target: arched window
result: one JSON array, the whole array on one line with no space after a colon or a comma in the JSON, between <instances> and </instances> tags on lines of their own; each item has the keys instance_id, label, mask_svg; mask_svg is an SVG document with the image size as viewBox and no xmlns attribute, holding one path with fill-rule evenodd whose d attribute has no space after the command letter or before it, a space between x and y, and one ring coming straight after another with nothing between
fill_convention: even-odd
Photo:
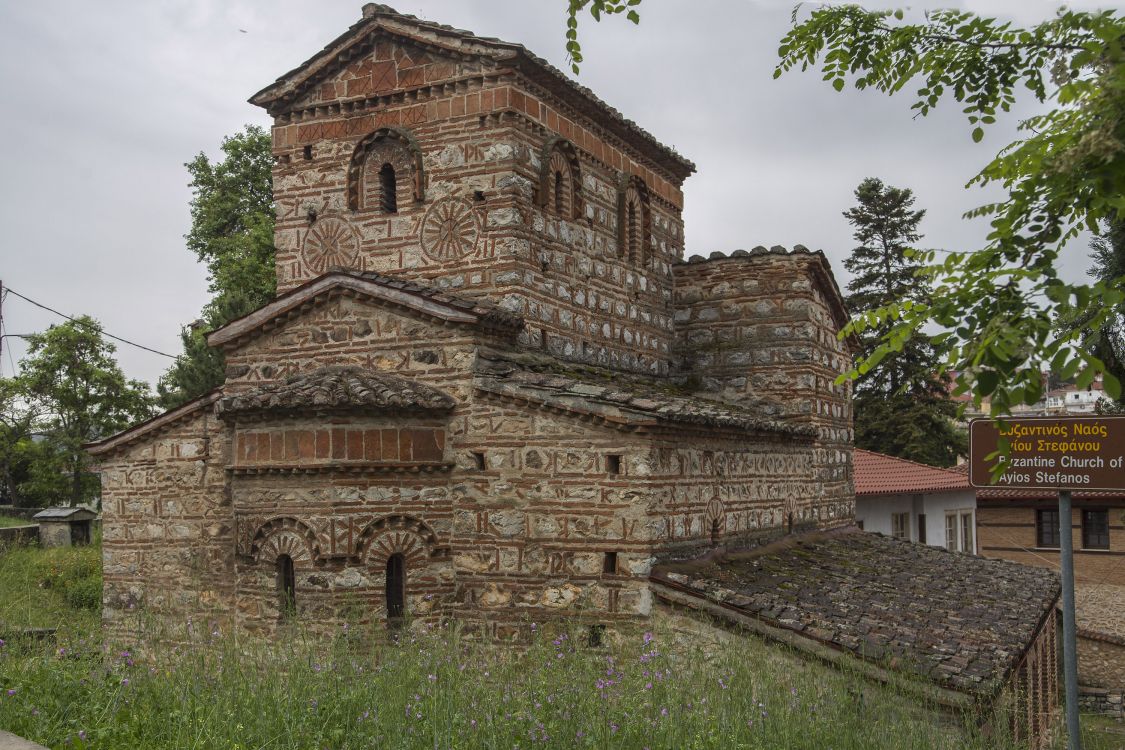
<instances>
[{"instance_id":1,"label":"arched window","mask_svg":"<svg viewBox=\"0 0 1125 750\"><path fill-rule=\"evenodd\" d=\"M712 520L711 533L711 544L714 546L718 546L720 537L720 520L716 518Z\"/></svg>"},{"instance_id":2,"label":"arched window","mask_svg":"<svg viewBox=\"0 0 1125 750\"><path fill-rule=\"evenodd\" d=\"M635 265L644 266L648 259L648 252L650 217L648 191L644 183L639 177L631 176L624 180L619 193L618 217L619 227L619 236L618 253L620 257L625 258Z\"/></svg>"},{"instance_id":3,"label":"arched window","mask_svg":"<svg viewBox=\"0 0 1125 750\"><path fill-rule=\"evenodd\" d=\"M279 554L276 560L276 585L279 598L279 608L284 617L292 617L296 612L295 589L295 573L293 559L287 554Z\"/></svg>"},{"instance_id":4,"label":"arched window","mask_svg":"<svg viewBox=\"0 0 1125 750\"><path fill-rule=\"evenodd\" d=\"M399 206L399 196L412 196L415 205L424 201L424 176L421 150L409 132L396 128L382 128L370 134L358 143L353 153L347 176L347 199L350 210L379 210L385 213L396 213Z\"/></svg>"},{"instance_id":5,"label":"arched window","mask_svg":"<svg viewBox=\"0 0 1125 750\"><path fill-rule=\"evenodd\" d=\"M388 162L383 164L379 172L380 198L380 206L385 213L393 213L397 212L397 187L395 170L392 164Z\"/></svg>"},{"instance_id":6,"label":"arched window","mask_svg":"<svg viewBox=\"0 0 1125 750\"><path fill-rule=\"evenodd\" d=\"M389 622L393 623L405 616L405 561L402 553L396 553L387 558L385 591L386 601L386 609Z\"/></svg>"},{"instance_id":7,"label":"arched window","mask_svg":"<svg viewBox=\"0 0 1125 750\"><path fill-rule=\"evenodd\" d=\"M554 206L555 212L561 216L564 211L564 190L565 188L563 175L561 171L555 171L554 188Z\"/></svg>"},{"instance_id":8,"label":"arched window","mask_svg":"<svg viewBox=\"0 0 1125 750\"><path fill-rule=\"evenodd\" d=\"M567 220L577 218L580 213L580 187L581 183L580 164L573 145L559 136L547 141L541 154L539 201L543 208Z\"/></svg>"}]
</instances>

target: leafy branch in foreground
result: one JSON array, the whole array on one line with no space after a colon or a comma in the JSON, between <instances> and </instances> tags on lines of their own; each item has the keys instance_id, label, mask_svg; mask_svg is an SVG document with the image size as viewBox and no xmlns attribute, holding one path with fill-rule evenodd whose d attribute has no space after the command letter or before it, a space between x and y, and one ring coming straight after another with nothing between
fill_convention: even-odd
<instances>
[{"instance_id":1,"label":"leafy branch in foreground","mask_svg":"<svg viewBox=\"0 0 1125 750\"><path fill-rule=\"evenodd\" d=\"M819 67L824 79L840 92L850 80L857 89L873 88L891 95L917 79L921 84L912 107L925 116L944 98L961 103L976 142L1001 113L1010 113L1018 89L1025 89L1049 109L1018 123L1022 137L1007 146L969 182L969 186L1001 185L1008 198L973 209L965 217L990 217L991 231L984 246L974 252L954 252L940 259L934 251L913 251L932 284L933 298L926 304L892 302L851 321L841 336L889 324L880 346L840 379L857 379L932 323L943 329L929 341L947 352L945 367L959 369L955 393L971 392L976 407L989 398L993 416L1008 413L1014 405L1036 403L1042 396L1041 366L1049 362L1052 371L1084 388L1102 371L1107 394L1119 399L1122 386L1103 361L1082 345L1083 332L1056 325L1081 313L1087 330L1102 329L1125 299L1121 279L1100 279L1090 284L1070 284L1059 278L1058 257L1068 241L1125 213L1125 20L1108 11L1091 13L1062 11L1054 18L1027 30L962 11L945 10L926 13L922 24L904 24L902 11L871 12L857 6L820 7L783 37L775 77L795 68Z\"/></svg>"},{"instance_id":2,"label":"leafy branch in foreground","mask_svg":"<svg viewBox=\"0 0 1125 750\"><path fill-rule=\"evenodd\" d=\"M578 74L580 64L582 60L581 46L578 40L578 20L580 12L585 8L589 9L590 14L595 20L600 22L602 15L615 15L624 13L629 21L639 25L640 17L636 7L640 5L642 0L569 0L567 11L566 49L573 73Z\"/></svg>"}]
</instances>

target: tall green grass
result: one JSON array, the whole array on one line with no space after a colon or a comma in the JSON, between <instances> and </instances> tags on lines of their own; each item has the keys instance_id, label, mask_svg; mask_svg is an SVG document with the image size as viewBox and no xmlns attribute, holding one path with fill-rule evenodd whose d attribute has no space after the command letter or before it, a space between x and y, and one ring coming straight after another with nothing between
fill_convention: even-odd
<instances>
[{"instance_id":1,"label":"tall green grass","mask_svg":"<svg viewBox=\"0 0 1125 750\"><path fill-rule=\"evenodd\" d=\"M21 544L0 549L0 635L23 628L60 628L68 635L99 632L102 587L100 545L43 549L35 544Z\"/></svg>"},{"instance_id":2,"label":"tall green grass","mask_svg":"<svg viewBox=\"0 0 1125 750\"><path fill-rule=\"evenodd\" d=\"M0 515L0 528L2 528L29 525L35 523L27 519Z\"/></svg>"},{"instance_id":3,"label":"tall green grass","mask_svg":"<svg viewBox=\"0 0 1125 750\"><path fill-rule=\"evenodd\" d=\"M667 619L653 632L623 633L604 647L588 647L585 629L537 631L531 643L517 647L489 646L464 637L455 626L402 632L396 643L383 631L343 625L331 636L310 636L295 625L272 642L222 633L199 621L176 626L185 643L160 647L149 640L142 657L134 649L103 646L95 612L70 604L67 582L90 581L98 560L97 547L45 551L31 547L0 553L0 596L31 589L50 598L50 608L14 607L37 624L49 609L65 624L56 642L10 639L0 647L0 727L54 748L152 749L221 748L225 750L395 748L738 748L843 750L1010 747L999 737L986 738L924 704L902 685L884 686L801 658L749 635L703 649ZM1090 747L1108 748L1102 733ZM4 613L14 609L1 598Z\"/></svg>"},{"instance_id":4,"label":"tall green grass","mask_svg":"<svg viewBox=\"0 0 1125 750\"><path fill-rule=\"evenodd\" d=\"M190 645L153 650L144 659L127 650L106 651L94 640L73 640L47 652L33 644L7 644L0 657L0 726L53 747L142 748L333 748L834 748L838 749L989 748L1004 746L936 724L932 714L892 688L877 687L857 677L799 660L749 637L737 651L715 655L689 649L666 650L671 634L640 632L609 648L588 648L578 631L543 634L525 648L489 646L463 638L454 626L386 641L382 634L358 634L344 627L334 639L305 639L297 630L272 644L214 633Z\"/></svg>"}]
</instances>

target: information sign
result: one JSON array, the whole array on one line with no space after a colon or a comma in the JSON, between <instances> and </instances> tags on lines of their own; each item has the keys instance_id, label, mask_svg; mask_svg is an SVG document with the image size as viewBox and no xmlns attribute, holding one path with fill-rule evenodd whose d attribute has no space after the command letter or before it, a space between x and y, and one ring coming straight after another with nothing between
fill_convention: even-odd
<instances>
[{"instance_id":1,"label":"information sign","mask_svg":"<svg viewBox=\"0 0 1125 750\"><path fill-rule=\"evenodd\" d=\"M970 484L975 487L1063 490L1116 490L1125 488L1125 416L1092 416L1088 417L1046 417L1006 418L1002 428L990 419L975 419L970 424ZM1008 456L989 456L997 451L1002 438L1008 442ZM993 469L1003 459L1003 472L994 481Z\"/></svg>"}]
</instances>

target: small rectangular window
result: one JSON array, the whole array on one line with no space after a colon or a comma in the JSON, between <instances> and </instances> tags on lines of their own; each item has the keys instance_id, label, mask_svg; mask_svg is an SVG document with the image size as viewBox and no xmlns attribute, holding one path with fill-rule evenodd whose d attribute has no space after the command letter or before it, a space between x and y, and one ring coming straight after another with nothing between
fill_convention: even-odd
<instances>
[{"instance_id":1,"label":"small rectangular window","mask_svg":"<svg viewBox=\"0 0 1125 750\"><path fill-rule=\"evenodd\" d=\"M622 456L618 454L610 454L606 456L605 465L607 474L616 475L621 473L622 463Z\"/></svg>"},{"instance_id":2,"label":"small rectangular window","mask_svg":"<svg viewBox=\"0 0 1125 750\"><path fill-rule=\"evenodd\" d=\"M927 542L926 527L926 514L920 513L917 517L918 532L917 537L918 542L924 544Z\"/></svg>"},{"instance_id":3,"label":"small rectangular window","mask_svg":"<svg viewBox=\"0 0 1125 750\"><path fill-rule=\"evenodd\" d=\"M1084 549L1109 549L1109 527L1107 510L1082 510L1082 545Z\"/></svg>"},{"instance_id":4,"label":"small rectangular window","mask_svg":"<svg viewBox=\"0 0 1125 750\"><path fill-rule=\"evenodd\" d=\"M856 525L860 530L864 530L864 520L861 519L856 521Z\"/></svg>"},{"instance_id":5,"label":"small rectangular window","mask_svg":"<svg viewBox=\"0 0 1125 750\"><path fill-rule=\"evenodd\" d=\"M1061 542L1059 514L1058 509L1038 509L1036 513L1036 546L1046 548L1058 548Z\"/></svg>"},{"instance_id":6,"label":"small rectangular window","mask_svg":"<svg viewBox=\"0 0 1125 750\"><path fill-rule=\"evenodd\" d=\"M473 459L475 468L478 470L485 470L486 466L485 454L482 452L472 452L471 454Z\"/></svg>"},{"instance_id":7,"label":"small rectangular window","mask_svg":"<svg viewBox=\"0 0 1125 750\"><path fill-rule=\"evenodd\" d=\"M909 528L910 514L908 511L903 513L892 513L892 537L908 541L910 540L910 532Z\"/></svg>"},{"instance_id":8,"label":"small rectangular window","mask_svg":"<svg viewBox=\"0 0 1125 750\"><path fill-rule=\"evenodd\" d=\"M303 155L304 159L309 160L313 159L313 149L312 145L306 145L303 149Z\"/></svg>"},{"instance_id":9,"label":"small rectangular window","mask_svg":"<svg viewBox=\"0 0 1125 750\"><path fill-rule=\"evenodd\" d=\"M603 566L603 573L611 575L616 574L617 570L617 552L615 551L604 553Z\"/></svg>"},{"instance_id":10,"label":"small rectangular window","mask_svg":"<svg viewBox=\"0 0 1125 750\"><path fill-rule=\"evenodd\" d=\"M970 511L960 513L961 535L961 544L960 548L962 552L971 554L975 552L974 537L974 514Z\"/></svg>"},{"instance_id":11,"label":"small rectangular window","mask_svg":"<svg viewBox=\"0 0 1125 750\"><path fill-rule=\"evenodd\" d=\"M947 513L945 517L945 548L953 553L961 550L958 542L958 526L956 513Z\"/></svg>"}]
</instances>

